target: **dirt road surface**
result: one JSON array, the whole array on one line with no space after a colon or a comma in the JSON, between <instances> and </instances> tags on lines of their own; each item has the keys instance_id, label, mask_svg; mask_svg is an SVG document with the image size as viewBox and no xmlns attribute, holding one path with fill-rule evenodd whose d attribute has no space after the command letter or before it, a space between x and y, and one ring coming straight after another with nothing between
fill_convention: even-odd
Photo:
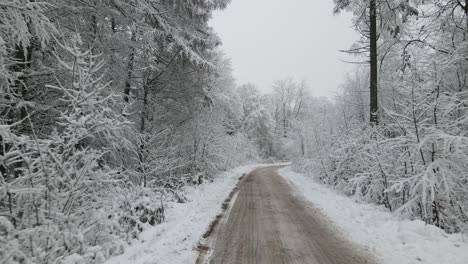
<instances>
[{"instance_id":1,"label":"dirt road surface","mask_svg":"<svg viewBox=\"0 0 468 264\"><path fill-rule=\"evenodd\" d=\"M329 224L329 220L311 205L304 201L288 183L285 179L276 173L277 167L258 168L247 176L241 184L237 197L228 214L220 223L213 242L214 249L208 262L214 264L265 264L288 263L327 264L349 264L376 263L370 258L364 256L363 252L349 242L342 238L336 229Z\"/></svg>"}]
</instances>

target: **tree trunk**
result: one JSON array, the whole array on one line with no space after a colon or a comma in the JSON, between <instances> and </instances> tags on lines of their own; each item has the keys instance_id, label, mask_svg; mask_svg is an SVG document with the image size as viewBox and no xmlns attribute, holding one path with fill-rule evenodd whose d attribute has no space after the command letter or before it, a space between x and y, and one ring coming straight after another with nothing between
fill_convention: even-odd
<instances>
[{"instance_id":1,"label":"tree trunk","mask_svg":"<svg viewBox=\"0 0 468 264\"><path fill-rule=\"evenodd\" d=\"M370 20L370 121L371 125L378 125L378 117L377 113L378 109L378 81L377 48L377 7L376 0L370 0L369 10Z\"/></svg>"},{"instance_id":2,"label":"tree trunk","mask_svg":"<svg viewBox=\"0 0 468 264\"><path fill-rule=\"evenodd\" d=\"M15 58L17 62L14 66L14 70L17 72L23 73L31 67L32 53L32 47L30 46L26 47L26 49L22 49L24 47L16 46L14 54ZM22 135L29 135L30 131L29 123L25 120L27 116L27 112L26 105L25 105L20 108L19 114L12 123L19 121L23 122L20 124L18 133ZM19 77L15 84L16 88L16 97L23 101L28 101L27 95L28 95L27 89L26 85L27 81L24 77Z\"/></svg>"},{"instance_id":3,"label":"tree trunk","mask_svg":"<svg viewBox=\"0 0 468 264\"><path fill-rule=\"evenodd\" d=\"M140 124L141 142L139 142L139 150L138 154L140 163L140 172L142 173L143 177L143 187L147 187L147 177L145 169L146 160L145 145L147 139L146 138L145 130L146 130L147 107L148 101L148 95L149 89L147 85L145 80L143 84L143 98L142 103L143 103L140 116Z\"/></svg>"},{"instance_id":4,"label":"tree trunk","mask_svg":"<svg viewBox=\"0 0 468 264\"><path fill-rule=\"evenodd\" d=\"M133 28L131 34L131 48L130 46L131 51L128 59L127 66L127 76L125 84L124 93L124 101L128 103L129 101L130 94L131 88L131 81L134 64L135 57L135 53L134 48L133 46L136 41L136 28Z\"/></svg>"},{"instance_id":5,"label":"tree trunk","mask_svg":"<svg viewBox=\"0 0 468 264\"><path fill-rule=\"evenodd\" d=\"M143 105L142 106L140 118L141 118L140 127L140 133L144 133L145 131L145 124L147 116L148 94L149 90L149 88L146 84L146 80L145 83L143 85L143 96L142 101Z\"/></svg>"},{"instance_id":6,"label":"tree trunk","mask_svg":"<svg viewBox=\"0 0 468 264\"><path fill-rule=\"evenodd\" d=\"M300 138L301 136L301 152L303 158L305 155L305 147L304 142L304 138L301 134Z\"/></svg>"},{"instance_id":7,"label":"tree trunk","mask_svg":"<svg viewBox=\"0 0 468 264\"><path fill-rule=\"evenodd\" d=\"M286 110L286 105L287 104L283 103L283 110L282 108L283 114L283 137L286 138L287 136L287 127Z\"/></svg>"}]
</instances>

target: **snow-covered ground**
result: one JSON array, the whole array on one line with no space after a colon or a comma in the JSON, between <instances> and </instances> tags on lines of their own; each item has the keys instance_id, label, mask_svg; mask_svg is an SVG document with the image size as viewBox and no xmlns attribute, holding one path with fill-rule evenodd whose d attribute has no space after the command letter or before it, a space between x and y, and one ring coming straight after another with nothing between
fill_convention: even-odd
<instances>
[{"instance_id":1,"label":"snow-covered ground","mask_svg":"<svg viewBox=\"0 0 468 264\"><path fill-rule=\"evenodd\" d=\"M279 173L293 184L307 200L311 202L334 222L335 226L342 231L351 240L366 248L376 256L381 264L414 264L418 263L437 264L468 264L468 240L459 234L447 234L435 226L427 225L422 221L412 221L399 219L384 209L373 205L359 203L351 198L341 195L326 187L317 183L310 177L293 172L290 167L279 169Z\"/></svg>"},{"instance_id":2,"label":"snow-covered ground","mask_svg":"<svg viewBox=\"0 0 468 264\"><path fill-rule=\"evenodd\" d=\"M186 196L188 202L183 204L179 203L172 203L167 205L166 210L166 222L155 226L143 232L140 236L140 240L125 250L124 254L109 259L105 264L178 264L195 263L198 253L195 249L203 234L207 229L212 220L222 211L221 205L235 186L240 176L245 173L248 173L257 167L267 166L265 165L248 165L236 168L223 173L212 182L198 186L188 188Z\"/></svg>"}]
</instances>

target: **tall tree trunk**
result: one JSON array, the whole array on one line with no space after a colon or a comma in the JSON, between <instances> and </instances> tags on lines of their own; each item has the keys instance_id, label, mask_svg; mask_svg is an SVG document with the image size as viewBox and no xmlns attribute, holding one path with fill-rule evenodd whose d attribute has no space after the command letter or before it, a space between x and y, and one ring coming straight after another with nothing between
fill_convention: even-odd
<instances>
[{"instance_id":1,"label":"tall tree trunk","mask_svg":"<svg viewBox=\"0 0 468 264\"><path fill-rule=\"evenodd\" d=\"M147 86L146 81L145 82L143 85L143 94L142 103L143 103L141 112L140 133L145 133L145 124L147 116L147 112L148 98L149 87Z\"/></svg>"},{"instance_id":2,"label":"tall tree trunk","mask_svg":"<svg viewBox=\"0 0 468 264\"><path fill-rule=\"evenodd\" d=\"M465 33L467 33L468 35L468 0L465 0L464 10L465 14L465 20L466 24ZM465 40L467 40L466 37Z\"/></svg>"},{"instance_id":3,"label":"tall tree trunk","mask_svg":"<svg viewBox=\"0 0 468 264\"><path fill-rule=\"evenodd\" d=\"M369 10L370 22L370 121L371 125L378 125L378 117L377 113L378 109L378 83L377 46L377 7L376 0L370 0Z\"/></svg>"},{"instance_id":4,"label":"tall tree trunk","mask_svg":"<svg viewBox=\"0 0 468 264\"><path fill-rule=\"evenodd\" d=\"M128 103L129 101L130 94L131 88L131 81L134 64L135 56L135 51L133 46L136 41L136 29L135 26L132 30L131 35L131 48L130 46L131 51L128 59L127 66L127 77L125 82L124 95L124 101Z\"/></svg>"},{"instance_id":5,"label":"tall tree trunk","mask_svg":"<svg viewBox=\"0 0 468 264\"><path fill-rule=\"evenodd\" d=\"M14 55L16 60L16 64L15 64L14 68L16 72L23 73L28 70L31 66L32 55L32 48L33 47L29 46L25 48L19 46L16 46ZM27 116L27 112L26 105L23 105L20 109L18 116L13 119L11 123L13 123L22 120L18 133L23 134L29 134L30 130L29 123L25 120ZM20 99L20 101L28 101L28 94L26 85L27 81L25 77L19 77L15 84L16 97Z\"/></svg>"},{"instance_id":6,"label":"tall tree trunk","mask_svg":"<svg viewBox=\"0 0 468 264\"><path fill-rule=\"evenodd\" d=\"M141 139L140 137L138 156L140 163L140 167L139 169L142 174L143 178L143 187L147 187L147 175L145 170L146 158L146 148L147 134L145 133L146 127L147 112L148 98L149 88L147 84L147 80L145 76L143 79L143 84L142 86L143 90L143 94L141 110L140 119L140 129Z\"/></svg>"}]
</instances>

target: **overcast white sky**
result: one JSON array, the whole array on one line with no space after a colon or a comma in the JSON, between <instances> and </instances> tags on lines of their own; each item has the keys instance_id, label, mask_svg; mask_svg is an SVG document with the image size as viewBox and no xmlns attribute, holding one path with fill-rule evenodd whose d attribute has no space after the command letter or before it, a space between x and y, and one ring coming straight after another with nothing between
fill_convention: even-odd
<instances>
[{"instance_id":1,"label":"overcast white sky","mask_svg":"<svg viewBox=\"0 0 468 264\"><path fill-rule=\"evenodd\" d=\"M356 34L351 27L351 14L347 13L336 15L332 14L333 0L233 0L227 9L216 13L210 23L223 41L223 51L231 58L235 76L239 84L250 82L256 84L263 92L270 91L273 81L287 77L293 77L298 80L304 79L310 84L312 95L332 97L344 79L345 72L350 70L352 66L339 60L354 60L337 50L348 49L356 39Z\"/></svg>"}]
</instances>

